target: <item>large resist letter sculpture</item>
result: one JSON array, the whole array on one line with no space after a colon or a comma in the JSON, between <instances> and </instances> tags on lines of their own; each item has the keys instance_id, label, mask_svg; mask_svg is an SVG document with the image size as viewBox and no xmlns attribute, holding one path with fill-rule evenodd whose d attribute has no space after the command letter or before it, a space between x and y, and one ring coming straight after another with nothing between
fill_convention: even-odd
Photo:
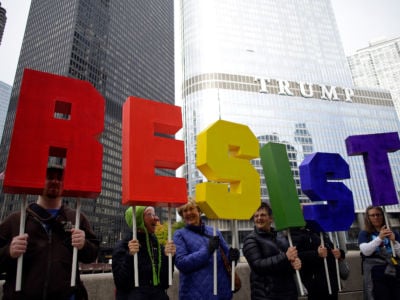
<instances>
[{"instance_id":1,"label":"large resist letter sculpture","mask_svg":"<svg viewBox=\"0 0 400 300\"><path fill-rule=\"evenodd\" d=\"M197 167L206 177L210 181L196 185L196 201L204 213L211 219L249 219L259 205L260 199L260 184L259 175L250 162L250 160L258 157L258 140L247 126L222 120L218 120L199 134L197 138L197 159L196 163Z\"/></svg>"},{"instance_id":2,"label":"large resist letter sculpture","mask_svg":"<svg viewBox=\"0 0 400 300\"><path fill-rule=\"evenodd\" d=\"M328 180L334 180L350 178L349 166L339 154L335 153L314 153L307 156L299 167L300 173L302 191L313 201L326 201L328 204L316 204L303 207L304 217L307 221L316 231L320 232L321 245L324 246L323 232L341 231L348 230L354 219L354 205L352 193L342 182L328 182ZM324 258L325 272L329 294L333 294L330 282L330 278L328 269L327 258ZM338 288L341 290L338 261L336 258L336 265Z\"/></svg>"},{"instance_id":3,"label":"large resist letter sculpture","mask_svg":"<svg viewBox=\"0 0 400 300\"><path fill-rule=\"evenodd\" d=\"M49 157L60 157L66 160L64 175L64 196L94 198L101 193L102 160L103 148L98 139L103 130L104 124L104 99L90 83L83 81L41 72L26 69L24 73L10 148L3 187L3 191L7 193L24 194L41 194L45 183L46 171Z\"/></svg>"},{"instance_id":4,"label":"large resist letter sculpture","mask_svg":"<svg viewBox=\"0 0 400 300\"><path fill-rule=\"evenodd\" d=\"M123 149L122 158L122 181L123 185L122 192L122 205L156 205L174 207L187 203L186 179L180 178L156 175L156 168L162 168L175 170L183 164L185 160L183 142L166 136L175 134L182 127L181 108L176 106L135 97L129 97L123 107L123 114L122 145Z\"/></svg>"},{"instance_id":5,"label":"large resist letter sculpture","mask_svg":"<svg viewBox=\"0 0 400 300\"><path fill-rule=\"evenodd\" d=\"M352 156L357 155L362 155L364 160L364 164L366 172L370 193L373 205L378 206L398 204L397 195L390 166L388 155L389 152L394 152L400 149L400 140L397 132L393 132L389 133L371 134L366 135L350 136L345 140L348 155Z\"/></svg>"},{"instance_id":6,"label":"large resist letter sculpture","mask_svg":"<svg viewBox=\"0 0 400 300\"><path fill-rule=\"evenodd\" d=\"M74 228L79 228L80 222L80 197L89 198L96 198L101 193L102 163L102 146L97 140L103 130L104 124L104 99L89 82L73 79L27 69L24 73L7 164L3 186L3 191L7 193L32 194L41 194L45 185L47 165L51 158L58 158L65 161L63 184L63 196L78 197ZM23 256L19 256L17 264L16 285L17 292L21 290ZM71 286L75 286L76 280L77 256L78 249L74 247L73 252L71 278ZM26 215L25 210L27 202L25 196L21 205L20 234L24 233Z\"/></svg>"},{"instance_id":7,"label":"large resist letter sculpture","mask_svg":"<svg viewBox=\"0 0 400 300\"><path fill-rule=\"evenodd\" d=\"M206 177L210 181L196 185L196 201L204 213L211 219L249 219L259 205L260 197L260 184L259 175L249 161L254 158L258 157L258 140L247 126L222 120L218 120L199 134L197 138L197 157L196 164L198 168ZM214 295L217 295L217 255L214 251ZM234 262L232 262L231 283L232 290L234 290ZM234 238L232 242L232 247L236 247ZM214 235L216 235L216 228L214 225Z\"/></svg>"},{"instance_id":8,"label":"large resist letter sculpture","mask_svg":"<svg viewBox=\"0 0 400 300\"><path fill-rule=\"evenodd\" d=\"M182 178L160 176L156 176L156 168L176 169L184 163L184 142L167 137L176 133L182 126L181 111L180 107L175 106L135 97L129 97L123 106L122 151L122 204L133 206L132 229L134 239L136 239L136 228L135 205L156 206L154 205L168 206L168 240L171 240L171 208L181 205L187 202L186 180ZM138 257L136 252L134 256L134 285L139 287ZM170 253L169 258L169 284L172 285L172 257Z\"/></svg>"},{"instance_id":9,"label":"large resist letter sculpture","mask_svg":"<svg viewBox=\"0 0 400 300\"><path fill-rule=\"evenodd\" d=\"M319 232L323 231L328 232L348 230L354 220L354 205L352 193L342 182L332 181L327 180L337 180L350 178L350 174L349 167L345 160L337 153L318 153L318 152L306 156L299 168L300 172L301 186L303 192L309 197L311 201L326 201L326 204L321 204L307 205L303 207L303 212L305 220Z\"/></svg>"},{"instance_id":10,"label":"large resist letter sculpture","mask_svg":"<svg viewBox=\"0 0 400 300\"><path fill-rule=\"evenodd\" d=\"M277 230L288 229L288 237L290 246L293 246L290 232L290 228L304 226L304 221L299 202L296 187L290 167L286 150L286 145L282 144L269 142L260 149L261 162L267 185L270 198L270 202L274 215L275 225ZM301 295L302 296L305 294L301 283L300 272L296 269L296 274Z\"/></svg>"},{"instance_id":11,"label":"large resist letter sculpture","mask_svg":"<svg viewBox=\"0 0 400 300\"><path fill-rule=\"evenodd\" d=\"M286 146L283 144L269 142L260 149L261 162L267 185L270 201L273 211L276 229L279 230L296 227L300 227L304 226L304 219L302 214L298 197L296 187L290 167L286 150Z\"/></svg>"}]
</instances>

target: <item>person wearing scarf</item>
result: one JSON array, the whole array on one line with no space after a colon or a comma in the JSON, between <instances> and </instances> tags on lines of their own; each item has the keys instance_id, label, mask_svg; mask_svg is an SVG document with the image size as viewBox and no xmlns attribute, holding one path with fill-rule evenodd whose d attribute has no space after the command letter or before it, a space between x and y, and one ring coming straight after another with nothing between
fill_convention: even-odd
<instances>
[{"instance_id":1,"label":"person wearing scarf","mask_svg":"<svg viewBox=\"0 0 400 300\"><path fill-rule=\"evenodd\" d=\"M168 253L175 255L175 246L172 241L168 241L165 246L160 245L158 240L154 233L159 220L155 212L153 207L136 206L136 217L137 239L132 239L133 234L129 233L124 239L118 242L114 248L112 258L112 269L116 291L116 300L128 300L132 299L139 300L168 300L167 290L169 286L168 279ZM138 256L138 270L139 286L135 288L134 273L134 267L133 256L136 252ZM129 227L132 228L132 206L125 211L125 218Z\"/></svg>"}]
</instances>

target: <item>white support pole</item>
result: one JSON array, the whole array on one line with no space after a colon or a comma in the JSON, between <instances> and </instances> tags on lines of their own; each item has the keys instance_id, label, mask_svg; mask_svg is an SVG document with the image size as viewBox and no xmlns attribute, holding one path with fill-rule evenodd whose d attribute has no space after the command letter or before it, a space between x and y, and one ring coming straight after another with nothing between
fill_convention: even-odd
<instances>
[{"instance_id":1,"label":"white support pole","mask_svg":"<svg viewBox=\"0 0 400 300\"><path fill-rule=\"evenodd\" d=\"M237 226L237 220L231 220L231 224L232 240L232 248L237 248L238 242L236 238ZM231 264L231 290L234 291L235 289L235 261L232 261Z\"/></svg>"},{"instance_id":2,"label":"white support pole","mask_svg":"<svg viewBox=\"0 0 400 300\"><path fill-rule=\"evenodd\" d=\"M213 289L213 294L216 295L217 295L217 252L218 251L214 250L213 259L214 264L213 265L214 284ZM213 236L216 236L217 234L216 232L217 222L218 221L214 220L213 232Z\"/></svg>"},{"instance_id":3,"label":"white support pole","mask_svg":"<svg viewBox=\"0 0 400 300\"><path fill-rule=\"evenodd\" d=\"M134 264L134 283L135 287L139 287L139 283L138 266L138 257L137 253L135 253L133 258ZM132 206L132 235L134 240L138 239L137 238L137 234L136 215L136 207L134 206Z\"/></svg>"},{"instance_id":4,"label":"white support pole","mask_svg":"<svg viewBox=\"0 0 400 300\"><path fill-rule=\"evenodd\" d=\"M171 287L172 283L172 269L173 265L172 260L172 255L170 252L168 255L168 272L169 284ZM170 241L172 240L171 223L171 207L168 207L168 241Z\"/></svg>"},{"instance_id":5,"label":"white support pole","mask_svg":"<svg viewBox=\"0 0 400 300\"><path fill-rule=\"evenodd\" d=\"M329 293L331 296L332 292L330 281L329 271L328 270L327 259L328 258L324 257L324 264L326 277L328 288ZM320 232L321 246L324 247L325 247L324 243L323 234L324 233Z\"/></svg>"},{"instance_id":6,"label":"white support pole","mask_svg":"<svg viewBox=\"0 0 400 300\"><path fill-rule=\"evenodd\" d=\"M72 264L71 279L71 287L73 287L76 285L76 281L77 263L77 259L78 251L77 247L74 247L73 252ZM80 225L80 221L81 203L80 198L77 198L76 203L76 212L75 225L75 229L79 229Z\"/></svg>"},{"instance_id":7,"label":"white support pole","mask_svg":"<svg viewBox=\"0 0 400 300\"><path fill-rule=\"evenodd\" d=\"M294 270L296 271L296 275L300 292L301 296L304 296L304 293L303 286L299 270ZM290 247L293 247L293 244L290 231L290 228L288 228L288 239Z\"/></svg>"},{"instance_id":8,"label":"white support pole","mask_svg":"<svg viewBox=\"0 0 400 300\"><path fill-rule=\"evenodd\" d=\"M388 219L386 211L385 206L382 206L382 211L383 209L385 223L387 228L390 229L389 219ZM395 257L396 257L396 254L394 250L394 245L393 241L389 239L392 251L392 256Z\"/></svg>"},{"instance_id":9,"label":"white support pole","mask_svg":"<svg viewBox=\"0 0 400 300\"><path fill-rule=\"evenodd\" d=\"M26 212L27 202L27 197L25 194L22 196L21 213L20 221L19 234L21 235L25 233ZM16 291L21 291L22 272L23 262L23 255L21 255L20 257L19 255L17 262L16 283Z\"/></svg>"},{"instance_id":10,"label":"white support pole","mask_svg":"<svg viewBox=\"0 0 400 300\"><path fill-rule=\"evenodd\" d=\"M338 291L340 291L342 290L341 285L340 273L339 268L339 261L336 257L335 260L336 270L338 285ZM329 232L329 235L332 242L334 246L334 248L338 248L336 241L333 237L332 232ZM335 232L336 237L337 239L337 232Z\"/></svg>"}]
</instances>

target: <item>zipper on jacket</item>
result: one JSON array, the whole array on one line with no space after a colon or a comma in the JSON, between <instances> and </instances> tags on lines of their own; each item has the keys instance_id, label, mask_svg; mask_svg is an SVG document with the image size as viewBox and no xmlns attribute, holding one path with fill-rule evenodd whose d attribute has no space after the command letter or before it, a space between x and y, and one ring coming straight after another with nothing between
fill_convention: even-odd
<instances>
[{"instance_id":1,"label":"zipper on jacket","mask_svg":"<svg viewBox=\"0 0 400 300\"><path fill-rule=\"evenodd\" d=\"M48 237L48 252L47 267L45 279L44 286L43 296L42 299L45 300L47 299L47 295L49 282L50 271L51 267L52 255L52 228L49 228L47 233Z\"/></svg>"}]
</instances>

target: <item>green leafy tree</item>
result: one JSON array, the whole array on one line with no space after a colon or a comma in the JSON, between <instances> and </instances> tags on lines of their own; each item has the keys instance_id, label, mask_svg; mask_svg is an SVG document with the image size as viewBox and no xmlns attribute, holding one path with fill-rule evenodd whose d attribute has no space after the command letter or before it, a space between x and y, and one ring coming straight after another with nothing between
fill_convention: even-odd
<instances>
[{"instance_id":1,"label":"green leafy tree","mask_svg":"<svg viewBox=\"0 0 400 300\"><path fill-rule=\"evenodd\" d=\"M168 239L168 223L166 222L162 224L158 224L155 230L155 234L157 238L161 245L165 245L165 244ZM171 228L173 237L174 232L179 229L185 226L183 221L179 221L172 224Z\"/></svg>"}]
</instances>

